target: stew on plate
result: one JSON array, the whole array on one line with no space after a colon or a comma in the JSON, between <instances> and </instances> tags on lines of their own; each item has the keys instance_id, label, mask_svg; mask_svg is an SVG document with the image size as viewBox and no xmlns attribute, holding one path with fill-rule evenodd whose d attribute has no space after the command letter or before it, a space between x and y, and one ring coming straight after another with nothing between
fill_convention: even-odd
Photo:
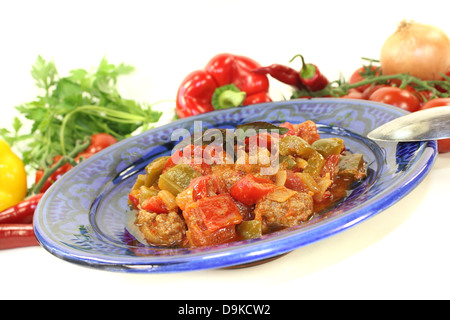
<instances>
[{"instance_id":1,"label":"stew on plate","mask_svg":"<svg viewBox=\"0 0 450 320\"><path fill-rule=\"evenodd\" d=\"M365 178L367 167L362 154L349 152L341 138L321 138L315 123L309 120L299 124L283 123L278 127L261 122L245 125L245 129L254 128L270 128L242 137L234 132L232 144L207 144L189 143L169 156L157 158L147 165L144 174L139 174L129 194L129 203L136 215L134 222L148 245L172 247L201 247L254 238L282 229L300 225L346 197L356 182Z\"/></svg>"}]
</instances>

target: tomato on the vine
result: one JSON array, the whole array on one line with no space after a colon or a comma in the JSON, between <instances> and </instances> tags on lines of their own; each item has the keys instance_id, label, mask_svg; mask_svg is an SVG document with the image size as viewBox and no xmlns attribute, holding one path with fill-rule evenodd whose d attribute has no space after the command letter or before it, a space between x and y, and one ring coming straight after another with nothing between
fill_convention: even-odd
<instances>
[{"instance_id":1,"label":"tomato on the vine","mask_svg":"<svg viewBox=\"0 0 450 320\"><path fill-rule=\"evenodd\" d=\"M371 66L369 70L366 70L369 68L365 66L363 66L354 71L349 80L349 83L352 84L359 82L365 79L365 73L370 72L374 72L376 76L377 75L379 74L379 71L376 66ZM365 92L363 91L370 86L370 84L366 84L356 88L356 89L361 92Z\"/></svg>"},{"instance_id":2,"label":"tomato on the vine","mask_svg":"<svg viewBox=\"0 0 450 320\"><path fill-rule=\"evenodd\" d=\"M432 99L427 102L420 108L421 110L426 109L442 106L450 106L450 98L434 98L436 99Z\"/></svg>"},{"instance_id":3,"label":"tomato on the vine","mask_svg":"<svg viewBox=\"0 0 450 320\"><path fill-rule=\"evenodd\" d=\"M450 106L450 98L436 98L430 100L423 105L420 109L421 110L438 107L445 106ZM438 140L438 151L441 153L450 152L450 139L441 139L443 140Z\"/></svg>"},{"instance_id":4,"label":"tomato on the vine","mask_svg":"<svg viewBox=\"0 0 450 320\"><path fill-rule=\"evenodd\" d=\"M403 109L408 111L413 112L418 110L420 106L420 101L416 95L411 92L407 90L396 87L382 87L374 92L370 95L369 100L389 104Z\"/></svg>"},{"instance_id":5,"label":"tomato on the vine","mask_svg":"<svg viewBox=\"0 0 450 320\"><path fill-rule=\"evenodd\" d=\"M389 85L385 84L371 84L370 86L365 89L362 93L364 99L369 99L372 94L373 93L377 90L384 87L389 87Z\"/></svg>"},{"instance_id":6,"label":"tomato on the vine","mask_svg":"<svg viewBox=\"0 0 450 320\"><path fill-rule=\"evenodd\" d=\"M346 95L342 96L341 97L341 98L356 99L364 99L363 93L358 90L359 89L353 88L351 89L350 89Z\"/></svg>"}]
</instances>

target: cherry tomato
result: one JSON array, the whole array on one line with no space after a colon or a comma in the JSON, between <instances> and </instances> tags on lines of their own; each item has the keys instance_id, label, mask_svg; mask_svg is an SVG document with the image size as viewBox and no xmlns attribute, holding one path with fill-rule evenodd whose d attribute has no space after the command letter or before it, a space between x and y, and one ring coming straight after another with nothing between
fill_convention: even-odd
<instances>
[{"instance_id":1,"label":"cherry tomato","mask_svg":"<svg viewBox=\"0 0 450 320\"><path fill-rule=\"evenodd\" d=\"M433 95L433 93L429 90L421 90L416 92L416 96L421 100L422 104L422 106L420 107L421 109L424 103L425 103L430 100L430 99Z\"/></svg>"},{"instance_id":2,"label":"cherry tomato","mask_svg":"<svg viewBox=\"0 0 450 320\"><path fill-rule=\"evenodd\" d=\"M430 100L423 105L420 109L421 110L437 107L444 106L450 106L450 98L436 98ZM438 151L441 153L450 152L450 139L441 139L443 140L438 140Z\"/></svg>"},{"instance_id":3,"label":"cherry tomato","mask_svg":"<svg viewBox=\"0 0 450 320\"><path fill-rule=\"evenodd\" d=\"M389 104L403 109L408 111L413 112L418 110L420 106L420 101L414 94L407 90L396 87L382 87L371 94L368 100Z\"/></svg>"},{"instance_id":4,"label":"cherry tomato","mask_svg":"<svg viewBox=\"0 0 450 320\"><path fill-rule=\"evenodd\" d=\"M372 84L366 88L363 92L362 94L364 99L369 99L372 93L379 89L384 87L388 87L388 85L384 84L375 84L377 85Z\"/></svg>"},{"instance_id":5,"label":"cherry tomato","mask_svg":"<svg viewBox=\"0 0 450 320\"><path fill-rule=\"evenodd\" d=\"M402 83L403 82L399 79L392 79L388 81L388 84L393 87L400 87ZM414 85L406 85L406 87L404 89L413 93L417 92L416 91L416 88L415 90Z\"/></svg>"},{"instance_id":6,"label":"cherry tomato","mask_svg":"<svg viewBox=\"0 0 450 320\"><path fill-rule=\"evenodd\" d=\"M365 79L365 75L363 74L367 71L366 70L367 67L362 67L358 68L351 76L349 80L349 83L352 84L359 82ZM355 88L359 91L363 93L365 89L371 85L369 84ZM379 70L375 70L378 68L376 66L372 66L370 70L373 72L374 71L375 71L375 75L378 75L379 74Z\"/></svg>"},{"instance_id":7,"label":"cherry tomato","mask_svg":"<svg viewBox=\"0 0 450 320\"><path fill-rule=\"evenodd\" d=\"M421 110L426 109L442 106L450 106L450 98L434 98L436 99L432 99L427 102L420 108Z\"/></svg>"},{"instance_id":8,"label":"cherry tomato","mask_svg":"<svg viewBox=\"0 0 450 320\"><path fill-rule=\"evenodd\" d=\"M356 88L352 88L354 89L350 89L346 95L342 96L341 97L341 98L354 99L364 99L363 93L359 90Z\"/></svg>"},{"instance_id":9,"label":"cherry tomato","mask_svg":"<svg viewBox=\"0 0 450 320\"><path fill-rule=\"evenodd\" d=\"M116 138L108 134L104 133L99 133L91 136L91 142L87 149L83 152L85 153L89 153L94 154L104 149L109 146L118 142Z\"/></svg>"}]
</instances>

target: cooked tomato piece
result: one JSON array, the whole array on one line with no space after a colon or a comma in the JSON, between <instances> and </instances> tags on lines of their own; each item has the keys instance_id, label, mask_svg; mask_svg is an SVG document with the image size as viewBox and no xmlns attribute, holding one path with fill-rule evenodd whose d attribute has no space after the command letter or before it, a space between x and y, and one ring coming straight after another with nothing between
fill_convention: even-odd
<instances>
[{"instance_id":1,"label":"cooked tomato piece","mask_svg":"<svg viewBox=\"0 0 450 320\"><path fill-rule=\"evenodd\" d=\"M272 137L270 133L266 132L258 134L255 138L253 137L249 137L245 139L246 150L248 151L249 150L256 147L264 147L270 150L271 148L272 141ZM256 145L252 145L250 144L255 144L253 141L255 141Z\"/></svg>"},{"instance_id":2,"label":"cooked tomato piece","mask_svg":"<svg viewBox=\"0 0 450 320\"><path fill-rule=\"evenodd\" d=\"M210 175L202 176L196 178L192 180L189 187L193 187L192 195L194 201L207 197L212 196L219 194L226 193L227 191L225 183L221 178L216 176Z\"/></svg>"},{"instance_id":3,"label":"cooked tomato piece","mask_svg":"<svg viewBox=\"0 0 450 320\"><path fill-rule=\"evenodd\" d=\"M253 205L260 199L275 188L275 186L271 180L263 178L256 177L248 173L244 178L241 179L232 186L230 190L231 196L235 199L247 205Z\"/></svg>"},{"instance_id":4,"label":"cooked tomato piece","mask_svg":"<svg viewBox=\"0 0 450 320\"><path fill-rule=\"evenodd\" d=\"M131 204L132 204L134 208L137 208L139 204L140 190L138 189L134 189L136 190L132 190L129 194L129 200Z\"/></svg>"},{"instance_id":5,"label":"cooked tomato piece","mask_svg":"<svg viewBox=\"0 0 450 320\"><path fill-rule=\"evenodd\" d=\"M166 206L163 200L158 196L153 196L144 200L141 206L141 208L147 211L148 211L156 213L169 213L169 211Z\"/></svg>"},{"instance_id":6,"label":"cooked tomato piece","mask_svg":"<svg viewBox=\"0 0 450 320\"><path fill-rule=\"evenodd\" d=\"M283 135L284 136L292 135L296 135L296 134L293 124L289 123L290 122L286 122L278 126L286 128L288 128L288 132Z\"/></svg>"},{"instance_id":7,"label":"cooked tomato piece","mask_svg":"<svg viewBox=\"0 0 450 320\"><path fill-rule=\"evenodd\" d=\"M299 124L294 125L288 122L286 122L280 125L280 127L284 127L289 129L287 133L282 136L282 137L291 135L295 135L300 137L304 140L310 144L320 139L320 136L317 129L317 125L312 121L308 120L304 122Z\"/></svg>"},{"instance_id":8,"label":"cooked tomato piece","mask_svg":"<svg viewBox=\"0 0 450 320\"><path fill-rule=\"evenodd\" d=\"M231 225L236 225L242 221L242 217L237 207L229 194L221 194L214 196L205 198L198 200L197 204L199 212L203 219L203 221L208 229L208 230L212 232L224 227Z\"/></svg>"},{"instance_id":9,"label":"cooked tomato piece","mask_svg":"<svg viewBox=\"0 0 450 320\"><path fill-rule=\"evenodd\" d=\"M197 171L204 175L210 174L212 171L210 163L213 163L215 159L215 148L207 148L207 146L188 145L181 150L176 150L168 160L162 170L163 173L178 164L188 164Z\"/></svg>"},{"instance_id":10,"label":"cooked tomato piece","mask_svg":"<svg viewBox=\"0 0 450 320\"><path fill-rule=\"evenodd\" d=\"M235 224L231 224L221 228L217 229L214 231L210 231L207 227L198 207L198 203L192 203L187 206L183 212L183 216L185 219L188 229L186 232L186 235L190 245L196 247L215 245L237 240L238 236L236 232Z\"/></svg>"},{"instance_id":11,"label":"cooked tomato piece","mask_svg":"<svg viewBox=\"0 0 450 320\"><path fill-rule=\"evenodd\" d=\"M308 120L304 122L297 125L296 132L297 130L297 135L310 144L320 139L320 136L317 129L317 125L312 121Z\"/></svg>"},{"instance_id":12,"label":"cooked tomato piece","mask_svg":"<svg viewBox=\"0 0 450 320\"><path fill-rule=\"evenodd\" d=\"M330 174L330 178L332 181L335 177L337 173L337 168L340 160L340 156L336 154L331 154L326 158L325 163L322 169L321 174L322 177L326 175L328 173Z\"/></svg>"},{"instance_id":13,"label":"cooked tomato piece","mask_svg":"<svg viewBox=\"0 0 450 320\"><path fill-rule=\"evenodd\" d=\"M302 179L296 174L291 170L286 170L286 180L284 186L289 189L299 192L308 192L309 190L308 186L306 186Z\"/></svg>"}]
</instances>

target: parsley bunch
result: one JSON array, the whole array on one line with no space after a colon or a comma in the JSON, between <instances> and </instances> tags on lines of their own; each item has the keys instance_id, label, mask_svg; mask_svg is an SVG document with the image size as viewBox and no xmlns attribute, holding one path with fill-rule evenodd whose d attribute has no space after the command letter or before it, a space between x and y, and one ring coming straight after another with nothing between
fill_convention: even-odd
<instances>
[{"instance_id":1,"label":"parsley bunch","mask_svg":"<svg viewBox=\"0 0 450 320\"><path fill-rule=\"evenodd\" d=\"M23 123L17 116L14 120L12 132L6 129L0 129L0 135L11 145L19 143L25 147L22 153L23 163L34 169L45 169L51 166L55 156L71 156L73 151L88 147L86 143L91 135L98 133L108 133L121 140L129 136L138 129L147 130L151 124L159 120L161 113L153 110L150 105L122 98L117 89L117 77L128 74L135 69L126 64L115 65L108 62L104 57L95 72L89 72L83 69L77 69L70 71L69 76L59 77L54 61L47 61L39 55L32 69L31 74L37 86L44 92L33 101L17 106L16 109L27 119L31 121L31 131L23 135L21 131L24 127Z\"/></svg>"}]
</instances>

